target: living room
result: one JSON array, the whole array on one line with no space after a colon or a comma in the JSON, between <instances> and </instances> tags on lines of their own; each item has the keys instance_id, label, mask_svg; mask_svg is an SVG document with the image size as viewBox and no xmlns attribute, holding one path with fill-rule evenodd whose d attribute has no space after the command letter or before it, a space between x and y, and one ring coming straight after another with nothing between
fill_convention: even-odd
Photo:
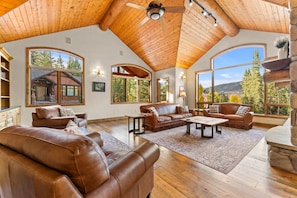
<instances>
[{"instance_id":1,"label":"living room","mask_svg":"<svg viewBox=\"0 0 297 198\"><path fill-rule=\"evenodd\" d=\"M156 84L157 79L164 78L169 78L170 95L169 102L174 102L188 105L190 109L196 108L195 82L196 72L210 69L211 64L210 61L212 57L225 50L238 46L249 44L262 44L266 45L266 55L267 59L273 58L277 56L277 49L274 45L275 39L282 36L287 36L287 33L280 33L241 29L236 36L225 36L214 45L187 69L180 67L172 67L157 71L153 69L119 38L110 30L103 31L96 25L88 26L26 38L0 43L10 54L14 58L11 62L11 83L10 87L11 97L11 106L21 106L21 125L30 126L32 121L31 115L35 110L35 106L27 106L26 98L28 97L27 89L27 59L26 48L31 47L47 47L64 50L77 54L84 57L85 63L84 67L85 83L85 88L84 92L85 96L85 105L71 106L75 112L87 112L89 121L94 122L107 119L114 120L125 117L128 114L139 114L139 106L144 103L114 104L111 103L111 83L112 79L111 66L119 64L126 63L140 66L152 73L152 89L151 94L152 102L156 102L157 95ZM93 92L92 82L101 82L105 83L105 92ZM184 85L187 91L187 96L184 101L179 95L179 87ZM99 69L104 74L99 76L92 71ZM187 76L184 81L179 80L182 72ZM152 197L158 197L156 194ZM227 176L225 181L228 182Z\"/></svg>"}]
</instances>

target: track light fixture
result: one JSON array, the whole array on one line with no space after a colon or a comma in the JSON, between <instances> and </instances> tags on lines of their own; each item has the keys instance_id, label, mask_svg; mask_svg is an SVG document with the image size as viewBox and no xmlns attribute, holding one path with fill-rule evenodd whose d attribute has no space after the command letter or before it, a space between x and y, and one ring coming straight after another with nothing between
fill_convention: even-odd
<instances>
[{"instance_id":1,"label":"track light fixture","mask_svg":"<svg viewBox=\"0 0 297 198\"><path fill-rule=\"evenodd\" d=\"M199 6L202 10L201 13L205 18L209 18L208 17L212 18L214 22L214 26L216 27L218 26L216 18L209 12L199 3L198 4L197 0L193 0L189 0L189 5L191 6L193 5L193 1L194 1L195 4Z\"/></svg>"}]
</instances>

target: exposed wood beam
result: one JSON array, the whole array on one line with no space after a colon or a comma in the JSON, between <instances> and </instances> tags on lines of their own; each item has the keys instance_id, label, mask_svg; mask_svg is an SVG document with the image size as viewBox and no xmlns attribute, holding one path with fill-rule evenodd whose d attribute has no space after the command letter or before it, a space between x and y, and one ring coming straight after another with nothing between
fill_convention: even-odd
<instances>
[{"instance_id":1,"label":"exposed wood beam","mask_svg":"<svg viewBox=\"0 0 297 198\"><path fill-rule=\"evenodd\" d=\"M215 0L199 0L199 3L207 10L217 19L218 25L227 35L232 37L235 36L239 33L239 29L229 17L221 8L217 3Z\"/></svg>"},{"instance_id":2,"label":"exposed wood beam","mask_svg":"<svg viewBox=\"0 0 297 198\"><path fill-rule=\"evenodd\" d=\"M99 26L103 31L107 30L119 14L128 1L129 0L113 0L109 8L106 12L104 16L99 24Z\"/></svg>"},{"instance_id":3,"label":"exposed wood beam","mask_svg":"<svg viewBox=\"0 0 297 198\"><path fill-rule=\"evenodd\" d=\"M264 1L274 4L285 7L288 7L288 0L261 0Z\"/></svg>"}]
</instances>

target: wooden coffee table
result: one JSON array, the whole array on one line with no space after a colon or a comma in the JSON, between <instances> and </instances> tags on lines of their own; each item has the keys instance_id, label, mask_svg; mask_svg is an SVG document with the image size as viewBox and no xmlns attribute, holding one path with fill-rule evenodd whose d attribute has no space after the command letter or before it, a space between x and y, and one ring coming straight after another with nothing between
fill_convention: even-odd
<instances>
[{"instance_id":1,"label":"wooden coffee table","mask_svg":"<svg viewBox=\"0 0 297 198\"><path fill-rule=\"evenodd\" d=\"M195 116L193 117L180 119L187 123L187 129L186 133L190 134L190 126L193 122L194 123L196 124L196 129L201 129L201 136L207 138L213 138L213 127L215 127L216 131L216 133L221 133L221 128L219 131L218 125L219 125L228 121L228 119L215 118L211 117L201 116ZM204 133L205 126L211 126L212 130L212 132L211 136L205 136ZM198 127L197 124L199 124L202 126L200 127Z\"/></svg>"}]
</instances>

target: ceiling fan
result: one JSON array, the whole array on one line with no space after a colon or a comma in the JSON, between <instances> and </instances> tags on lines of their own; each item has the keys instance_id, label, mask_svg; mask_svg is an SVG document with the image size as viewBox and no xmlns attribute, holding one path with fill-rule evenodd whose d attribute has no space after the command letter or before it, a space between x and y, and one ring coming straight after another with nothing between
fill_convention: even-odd
<instances>
[{"instance_id":1,"label":"ceiling fan","mask_svg":"<svg viewBox=\"0 0 297 198\"><path fill-rule=\"evenodd\" d=\"M133 8L144 10L146 11L146 17L139 23L139 27L140 26L144 24L149 20L151 19L154 20L161 20L161 21L164 27L165 24L162 17L164 16L165 12L179 13L183 13L185 11L185 7L184 6L180 6L164 7L161 2L157 1L151 1L148 6L149 7L146 7L132 3L127 3L126 5Z\"/></svg>"}]
</instances>

